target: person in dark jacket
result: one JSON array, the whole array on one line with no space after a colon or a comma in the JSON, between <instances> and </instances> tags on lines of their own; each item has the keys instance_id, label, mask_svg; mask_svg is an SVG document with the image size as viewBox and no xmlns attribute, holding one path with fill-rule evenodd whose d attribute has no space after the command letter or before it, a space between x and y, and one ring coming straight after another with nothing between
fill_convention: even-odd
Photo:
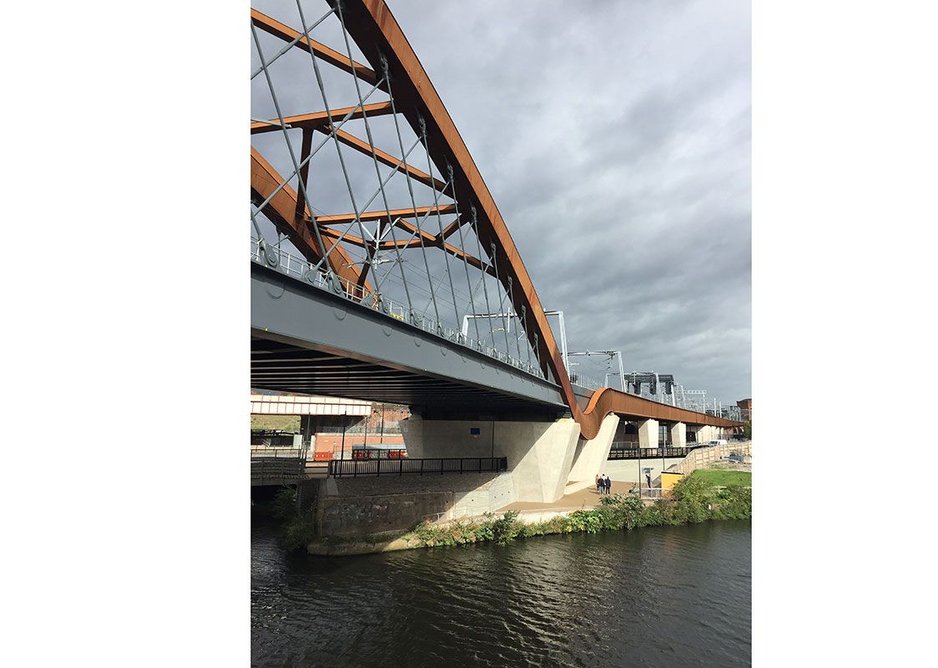
<instances>
[{"instance_id":1,"label":"person in dark jacket","mask_svg":"<svg viewBox=\"0 0 938 668\"><path fill-rule=\"evenodd\" d=\"M608 475L604 475L604 482L605 494L608 495L611 493L611 480Z\"/></svg>"}]
</instances>

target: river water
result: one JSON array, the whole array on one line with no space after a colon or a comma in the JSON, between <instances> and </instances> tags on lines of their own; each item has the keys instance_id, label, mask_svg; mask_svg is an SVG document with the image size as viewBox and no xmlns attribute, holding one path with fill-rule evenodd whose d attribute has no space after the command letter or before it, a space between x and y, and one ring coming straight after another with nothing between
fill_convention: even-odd
<instances>
[{"instance_id":1,"label":"river water","mask_svg":"<svg viewBox=\"0 0 938 668\"><path fill-rule=\"evenodd\" d=\"M252 528L252 665L263 666L745 666L751 662L751 522L728 521L676 527L652 527L634 531L528 538L503 546L491 544L335 558L286 553L277 546L271 525L256 520Z\"/></svg>"}]
</instances>

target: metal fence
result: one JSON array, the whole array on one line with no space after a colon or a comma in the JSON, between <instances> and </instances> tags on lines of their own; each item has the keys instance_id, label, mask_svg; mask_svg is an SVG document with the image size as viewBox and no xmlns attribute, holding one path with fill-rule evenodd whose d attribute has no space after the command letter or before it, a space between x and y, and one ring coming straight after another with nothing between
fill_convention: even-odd
<instances>
[{"instance_id":1,"label":"metal fence","mask_svg":"<svg viewBox=\"0 0 938 668\"><path fill-rule=\"evenodd\" d=\"M678 457L682 458L694 450L703 446L696 445L683 448L677 447L616 449L610 450L607 460L637 459L670 458Z\"/></svg>"},{"instance_id":2,"label":"metal fence","mask_svg":"<svg viewBox=\"0 0 938 668\"><path fill-rule=\"evenodd\" d=\"M668 489L663 491L661 488L654 488L642 487L639 494L638 488L636 488L630 493L642 499L646 500L650 499L655 500L670 498L672 490Z\"/></svg>"},{"instance_id":3,"label":"metal fence","mask_svg":"<svg viewBox=\"0 0 938 668\"><path fill-rule=\"evenodd\" d=\"M300 459L305 460L307 456L308 446L301 446L297 447L289 446L263 446L251 445L251 460L259 458L264 459L268 458L289 459Z\"/></svg>"},{"instance_id":4,"label":"metal fence","mask_svg":"<svg viewBox=\"0 0 938 668\"><path fill-rule=\"evenodd\" d=\"M683 461L675 465L675 470L687 476L698 468L706 468L734 454L739 457L752 455L752 448L751 441L747 442L717 446L701 447L695 450L692 457L688 457Z\"/></svg>"},{"instance_id":5,"label":"metal fence","mask_svg":"<svg viewBox=\"0 0 938 668\"><path fill-rule=\"evenodd\" d=\"M399 448L394 449L363 448L351 450L351 460L366 460L389 459L393 460L406 459L406 450Z\"/></svg>"},{"instance_id":6,"label":"metal fence","mask_svg":"<svg viewBox=\"0 0 938 668\"><path fill-rule=\"evenodd\" d=\"M305 475L305 461L297 458L252 458L251 465L251 481L252 485L294 484Z\"/></svg>"},{"instance_id":7,"label":"metal fence","mask_svg":"<svg viewBox=\"0 0 938 668\"><path fill-rule=\"evenodd\" d=\"M449 473L476 473L488 471L507 471L507 457L486 457L482 458L451 458L415 459L333 460L329 463L329 475L333 477L386 476L420 475L437 475Z\"/></svg>"}]
</instances>

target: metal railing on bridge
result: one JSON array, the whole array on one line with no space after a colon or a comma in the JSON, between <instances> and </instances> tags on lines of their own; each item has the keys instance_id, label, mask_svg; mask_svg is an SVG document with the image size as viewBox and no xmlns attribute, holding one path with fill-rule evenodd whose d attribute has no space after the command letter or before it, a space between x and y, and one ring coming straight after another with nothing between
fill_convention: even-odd
<instances>
[{"instance_id":1,"label":"metal railing on bridge","mask_svg":"<svg viewBox=\"0 0 938 668\"><path fill-rule=\"evenodd\" d=\"M288 459L305 460L308 452L309 446L261 446L251 445L251 456L252 460L259 459Z\"/></svg>"},{"instance_id":2,"label":"metal railing on bridge","mask_svg":"<svg viewBox=\"0 0 938 668\"><path fill-rule=\"evenodd\" d=\"M671 458L679 457L682 458L694 450L704 446L698 445L683 447L643 448L611 449L607 458L609 460L636 459Z\"/></svg>"},{"instance_id":3,"label":"metal railing on bridge","mask_svg":"<svg viewBox=\"0 0 938 668\"><path fill-rule=\"evenodd\" d=\"M423 331L474 350L544 380L545 375L538 365L521 360L473 338L463 335L461 331L446 326L442 323L426 316L414 312L408 316L406 308L378 292L367 292L360 286L334 276L328 277L307 261L268 243L260 244L258 238L251 236L251 260L264 265L330 292L341 295L350 300L418 328Z\"/></svg>"},{"instance_id":4,"label":"metal railing on bridge","mask_svg":"<svg viewBox=\"0 0 938 668\"><path fill-rule=\"evenodd\" d=\"M328 476L335 477L429 475L476 473L492 471L498 472L507 470L507 457L483 457L476 458L389 459L357 460L332 460L329 464Z\"/></svg>"}]
</instances>

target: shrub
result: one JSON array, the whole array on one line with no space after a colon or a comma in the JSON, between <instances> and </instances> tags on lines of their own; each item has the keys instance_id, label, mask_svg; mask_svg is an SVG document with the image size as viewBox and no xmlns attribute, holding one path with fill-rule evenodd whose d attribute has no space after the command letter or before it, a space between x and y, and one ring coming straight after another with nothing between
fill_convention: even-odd
<instances>
[{"instance_id":1,"label":"shrub","mask_svg":"<svg viewBox=\"0 0 938 668\"><path fill-rule=\"evenodd\" d=\"M285 487L281 487L277 492L272 505L272 511L274 516L281 521L287 521L293 518L296 513L296 508L297 492L295 488Z\"/></svg>"},{"instance_id":2,"label":"shrub","mask_svg":"<svg viewBox=\"0 0 938 668\"><path fill-rule=\"evenodd\" d=\"M662 499L647 507L638 497L617 495L601 497L599 507L589 510L576 510L565 517L559 516L546 521L526 525L519 521L517 512L506 512L501 518L487 513L481 521L454 522L444 526L436 526L423 521L410 532L421 546L454 545L490 541L508 543L519 537L529 537L549 534L583 532L590 533L611 530L629 530L639 527L696 523L711 519L745 519L751 517L751 489L736 485L721 489L715 489L702 479L687 476L675 486L671 499Z\"/></svg>"},{"instance_id":3,"label":"shrub","mask_svg":"<svg viewBox=\"0 0 938 668\"><path fill-rule=\"evenodd\" d=\"M731 485L719 491L714 502L713 518L718 519L750 519L752 512L752 489L737 485Z\"/></svg>"},{"instance_id":4,"label":"shrub","mask_svg":"<svg viewBox=\"0 0 938 668\"><path fill-rule=\"evenodd\" d=\"M411 531L411 535L421 546L428 547L444 545L460 545L470 543L493 541L501 543L509 543L518 536L528 535L526 528L517 518L518 513L511 511L496 519L491 513L486 514L481 522L471 521L457 521L441 526L431 524L425 521L418 524Z\"/></svg>"},{"instance_id":5,"label":"shrub","mask_svg":"<svg viewBox=\"0 0 938 668\"><path fill-rule=\"evenodd\" d=\"M523 526L521 522L517 520L518 513L515 510L504 513L503 517L492 521L492 533L496 542L503 543L510 542L521 533Z\"/></svg>"},{"instance_id":6,"label":"shrub","mask_svg":"<svg viewBox=\"0 0 938 668\"><path fill-rule=\"evenodd\" d=\"M310 513L303 514L295 514L290 518L284 521L281 526L278 538L281 545L288 550L294 550L303 549L315 540L316 534L316 530L315 521Z\"/></svg>"}]
</instances>

